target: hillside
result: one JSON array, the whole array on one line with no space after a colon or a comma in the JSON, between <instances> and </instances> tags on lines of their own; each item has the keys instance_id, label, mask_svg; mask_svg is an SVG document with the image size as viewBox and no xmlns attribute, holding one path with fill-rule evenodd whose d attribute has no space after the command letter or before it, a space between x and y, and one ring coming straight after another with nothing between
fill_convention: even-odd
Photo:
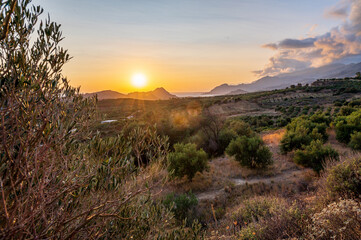
<instances>
[{"instance_id":1,"label":"hillside","mask_svg":"<svg viewBox=\"0 0 361 240\"><path fill-rule=\"evenodd\" d=\"M163 88L158 88L154 90L147 92L136 92L130 93L125 97L130 98L146 100L167 100L173 98L177 98L177 96L171 94Z\"/></svg>"},{"instance_id":2,"label":"hillside","mask_svg":"<svg viewBox=\"0 0 361 240\"><path fill-rule=\"evenodd\" d=\"M290 73L286 73L271 77L267 76L257 80L249 84L243 84L233 85L223 84L214 88L214 89L205 94L214 95L220 95L235 94L230 92L240 90L250 92L262 91L267 90L279 89L291 86L300 83L305 84L309 84L319 79L342 78L347 77L351 77L355 76L355 73L361 71L361 62L356 64L332 64L324 66L317 68L310 68Z\"/></svg>"},{"instance_id":3,"label":"hillside","mask_svg":"<svg viewBox=\"0 0 361 240\"><path fill-rule=\"evenodd\" d=\"M115 91L108 90L97 92L84 94L85 97L91 97L97 95L99 101L100 100L111 99L128 98L146 100L167 100L173 98L177 98L177 96L171 94L163 88L158 88L154 90L147 92L135 92L127 94L123 94Z\"/></svg>"},{"instance_id":4,"label":"hillside","mask_svg":"<svg viewBox=\"0 0 361 240\"><path fill-rule=\"evenodd\" d=\"M105 90L103 91L91 93L88 93L84 94L84 97L88 98L97 95L98 100L111 99L115 99L122 98L126 97L126 95L115 91L109 90Z\"/></svg>"}]
</instances>

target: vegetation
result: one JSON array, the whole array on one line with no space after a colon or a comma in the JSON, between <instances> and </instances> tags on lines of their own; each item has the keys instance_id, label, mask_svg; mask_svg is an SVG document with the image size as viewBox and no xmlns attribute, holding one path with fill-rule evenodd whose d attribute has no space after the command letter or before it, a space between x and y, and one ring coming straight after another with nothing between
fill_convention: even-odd
<instances>
[{"instance_id":1,"label":"vegetation","mask_svg":"<svg viewBox=\"0 0 361 240\"><path fill-rule=\"evenodd\" d=\"M345 143L350 143L352 133L361 132L361 109L357 110L351 107L348 107L352 109L351 111L347 111L347 112L341 110L339 114L340 116L336 119L334 123L336 131L336 137L338 141ZM355 144L357 140L357 134L354 138L353 144Z\"/></svg>"},{"instance_id":2,"label":"vegetation","mask_svg":"<svg viewBox=\"0 0 361 240\"><path fill-rule=\"evenodd\" d=\"M183 144L179 143L174 145L175 151L170 153L168 158L169 162L168 170L171 176L181 178L187 176L188 180L191 181L197 172L201 172L207 169L208 158L206 153L202 149L198 151L195 144Z\"/></svg>"},{"instance_id":3,"label":"vegetation","mask_svg":"<svg viewBox=\"0 0 361 240\"><path fill-rule=\"evenodd\" d=\"M361 132L353 132L355 133L351 134L349 145L352 149L359 150L361 150Z\"/></svg>"},{"instance_id":4,"label":"vegetation","mask_svg":"<svg viewBox=\"0 0 361 240\"><path fill-rule=\"evenodd\" d=\"M301 211L297 205L288 203L285 199L274 197L255 197L246 201L241 205L240 209L233 214L233 217L241 227L239 234L239 239L274 239L276 235L281 239L285 237L292 237L299 236L303 226Z\"/></svg>"},{"instance_id":5,"label":"vegetation","mask_svg":"<svg viewBox=\"0 0 361 240\"><path fill-rule=\"evenodd\" d=\"M315 140L310 143L310 145L306 146L301 150L297 150L295 153L294 159L295 163L299 164L303 166L311 168L318 173L322 170L324 169L324 165L326 164L326 160L332 161L333 160L338 160L339 156L339 154L333 149L329 146L324 146L321 140Z\"/></svg>"},{"instance_id":6,"label":"vegetation","mask_svg":"<svg viewBox=\"0 0 361 240\"><path fill-rule=\"evenodd\" d=\"M307 228L309 231L306 238L313 239L358 239L361 235L361 223L359 217L360 203L353 200L348 199L337 202L331 203L320 212L313 215L311 219L311 224Z\"/></svg>"},{"instance_id":7,"label":"vegetation","mask_svg":"<svg viewBox=\"0 0 361 240\"><path fill-rule=\"evenodd\" d=\"M254 137L249 137L243 136L233 140L232 140L226 150L227 154L231 156L234 156L237 161L243 166L251 168L264 168L272 164L272 154L268 148L264 144L261 138L256 136Z\"/></svg>"},{"instance_id":8,"label":"vegetation","mask_svg":"<svg viewBox=\"0 0 361 240\"><path fill-rule=\"evenodd\" d=\"M333 167L329 171L327 178L327 182L326 187L329 193L332 198L336 199L340 197L345 198L352 198L356 199L361 197L361 158L357 158L351 159Z\"/></svg>"},{"instance_id":9,"label":"vegetation","mask_svg":"<svg viewBox=\"0 0 361 240\"><path fill-rule=\"evenodd\" d=\"M300 149L304 146L308 145L314 140L319 140L323 142L327 140L328 137L326 131L327 127L327 123L329 123L329 119L325 114L321 113L315 113L317 114L310 116L312 117L304 116L298 117L293 119L290 124L286 126L287 131L281 142L280 148L283 153L286 153L296 149Z\"/></svg>"},{"instance_id":10,"label":"vegetation","mask_svg":"<svg viewBox=\"0 0 361 240\"><path fill-rule=\"evenodd\" d=\"M195 209L198 204L198 200L195 196L194 194L190 193L177 196L173 193L167 195L163 201L163 204L173 212L176 219L181 222L186 219L188 220L187 222L193 223L190 220L194 219L194 215Z\"/></svg>"},{"instance_id":11,"label":"vegetation","mask_svg":"<svg viewBox=\"0 0 361 240\"><path fill-rule=\"evenodd\" d=\"M142 168L140 161L147 155L146 163L154 169L160 169L167 150L166 139L160 139L151 130L143 129L142 136L135 131L127 135L121 134L111 139L105 139L90 132L89 127L95 112L95 99L83 99L78 89L71 88L62 73L62 67L71 57L60 45L62 38L60 26L48 18L41 22L39 18L43 11L41 7L31 6L29 0L0 1L1 40L0 45L0 71L1 137L0 156L1 160L0 173L1 178L0 239L48 239L127 238L144 239L148 238L169 239L169 237L196 238L199 233L197 223L190 230L175 224L172 213L164 206L150 197L150 189L158 184L161 179L153 179L156 173L145 181L144 175L152 168ZM143 184L137 184L137 179L143 179ZM150 144L155 148L149 151ZM35 32L35 25L40 28Z\"/></svg>"},{"instance_id":12,"label":"vegetation","mask_svg":"<svg viewBox=\"0 0 361 240\"><path fill-rule=\"evenodd\" d=\"M60 26L48 19L41 21L42 7L31 7L29 0L0 1L0 123L1 130L0 159L0 239L7 239L250 239L359 239L361 234L360 215L361 162L359 157L349 159L350 153L361 149L361 99L357 98L361 90L360 73L353 78L341 79L322 79L310 85L294 85L289 88L231 96L173 99L166 101L148 101L125 99L99 101L83 98L78 89L72 88L62 73L62 66L71 59L67 51L60 46L62 38ZM325 143L337 146L344 161L325 164L328 159L338 159L338 153ZM314 169L318 174L297 167L291 160L301 165ZM174 178L188 177L188 181L179 181L168 178L167 171ZM118 122L101 124L106 119L114 119ZM342 144L333 141L334 130L338 139ZM276 167L258 171L274 163ZM285 153L292 153L279 156L278 147ZM238 162L221 155L226 153ZM191 188L195 193L187 193Z\"/></svg>"}]
</instances>

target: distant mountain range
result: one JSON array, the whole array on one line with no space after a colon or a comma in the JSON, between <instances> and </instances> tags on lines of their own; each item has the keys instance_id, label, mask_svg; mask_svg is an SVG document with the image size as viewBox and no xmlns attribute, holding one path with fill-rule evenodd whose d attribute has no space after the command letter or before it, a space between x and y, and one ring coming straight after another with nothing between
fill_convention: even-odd
<instances>
[{"instance_id":1,"label":"distant mountain range","mask_svg":"<svg viewBox=\"0 0 361 240\"><path fill-rule=\"evenodd\" d=\"M324 66L317 68L310 68L303 70L297 71L290 73L279 74L279 75L272 77L267 76L257 80L249 84L243 84L233 85L223 84L214 88L214 89L204 95L233 95L242 94L246 92L253 92L258 91L278 89L285 88L298 83L304 84L311 83L319 79L339 78L350 77L354 77L356 72L361 72L361 63L354 64L332 64Z\"/></svg>"},{"instance_id":2,"label":"distant mountain range","mask_svg":"<svg viewBox=\"0 0 361 240\"><path fill-rule=\"evenodd\" d=\"M108 90L97 92L84 94L85 97L91 97L97 95L98 100L113 99L125 98L129 98L145 100L167 100L173 98L177 98L177 96L171 94L163 88L158 88L154 90L147 92L135 92L127 94L123 94L115 91Z\"/></svg>"}]
</instances>

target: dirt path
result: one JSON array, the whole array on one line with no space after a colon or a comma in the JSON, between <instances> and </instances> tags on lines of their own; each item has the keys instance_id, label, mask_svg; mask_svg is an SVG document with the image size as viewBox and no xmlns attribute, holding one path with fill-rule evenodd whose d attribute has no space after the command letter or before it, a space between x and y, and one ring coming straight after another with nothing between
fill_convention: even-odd
<instances>
[{"instance_id":1,"label":"dirt path","mask_svg":"<svg viewBox=\"0 0 361 240\"><path fill-rule=\"evenodd\" d=\"M244 169L242 170L242 174L238 175L229 176L227 181L235 186L240 186L250 184L255 184L260 183L269 184L289 181L293 179L299 175L304 173L306 170L298 167L291 161L289 156L280 154L279 151L279 145L282 138L285 133L285 129L278 129L280 130L270 131L265 133L261 135L262 139L272 152L274 162L273 166L267 172L257 176L258 175L250 174L249 177L244 177L248 175L244 171L248 171ZM225 187L220 188L207 190L196 195L199 200L212 200L221 195L225 193Z\"/></svg>"},{"instance_id":2,"label":"dirt path","mask_svg":"<svg viewBox=\"0 0 361 240\"><path fill-rule=\"evenodd\" d=\"M235 178L231 180L231 184L232 183L236 186L240 186L250 184L262 183L269 184L273 183L282 182L289 180L300 174L304 173L306 171L303 169L289 169L276 176L270 177L266 177L258 178L260 177L249 179ZM225 194L225 189L223 188L221 189L208 191L197 194L196 196L200 201L205 200L213 200L218 196Z\"/></svg>"}]
</instances>

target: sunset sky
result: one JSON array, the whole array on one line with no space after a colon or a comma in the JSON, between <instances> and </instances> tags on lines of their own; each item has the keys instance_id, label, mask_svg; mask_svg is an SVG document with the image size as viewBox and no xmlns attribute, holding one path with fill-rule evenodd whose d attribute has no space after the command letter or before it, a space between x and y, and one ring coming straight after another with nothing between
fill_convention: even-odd
<instances>
[{"instance_id":1,"label":"sunset sky","mask_svg":"<svg viewBox=\"0 0 361 240\"><path fill-rule=\"evenodd\" d=\"M279 73L336 62L349 62L361 60L361 0L304 0L300 1L280 0L106 0L99 1L91 0L35 0L34 4L40 4L53 20L62 24L63 33L66 38L62 44L74 58L65 66L64 73L74 86L81 86L81 92L91 92L110 89L124 93L140 90L152 90L157 87L163 87L171 92L185 92L208 91L222 83L234 84L251 82L265 75L275 75ZM147 77L149 84L139 89L131 84L132 76L141 73Z\"/></svg>"}]
</instances>

